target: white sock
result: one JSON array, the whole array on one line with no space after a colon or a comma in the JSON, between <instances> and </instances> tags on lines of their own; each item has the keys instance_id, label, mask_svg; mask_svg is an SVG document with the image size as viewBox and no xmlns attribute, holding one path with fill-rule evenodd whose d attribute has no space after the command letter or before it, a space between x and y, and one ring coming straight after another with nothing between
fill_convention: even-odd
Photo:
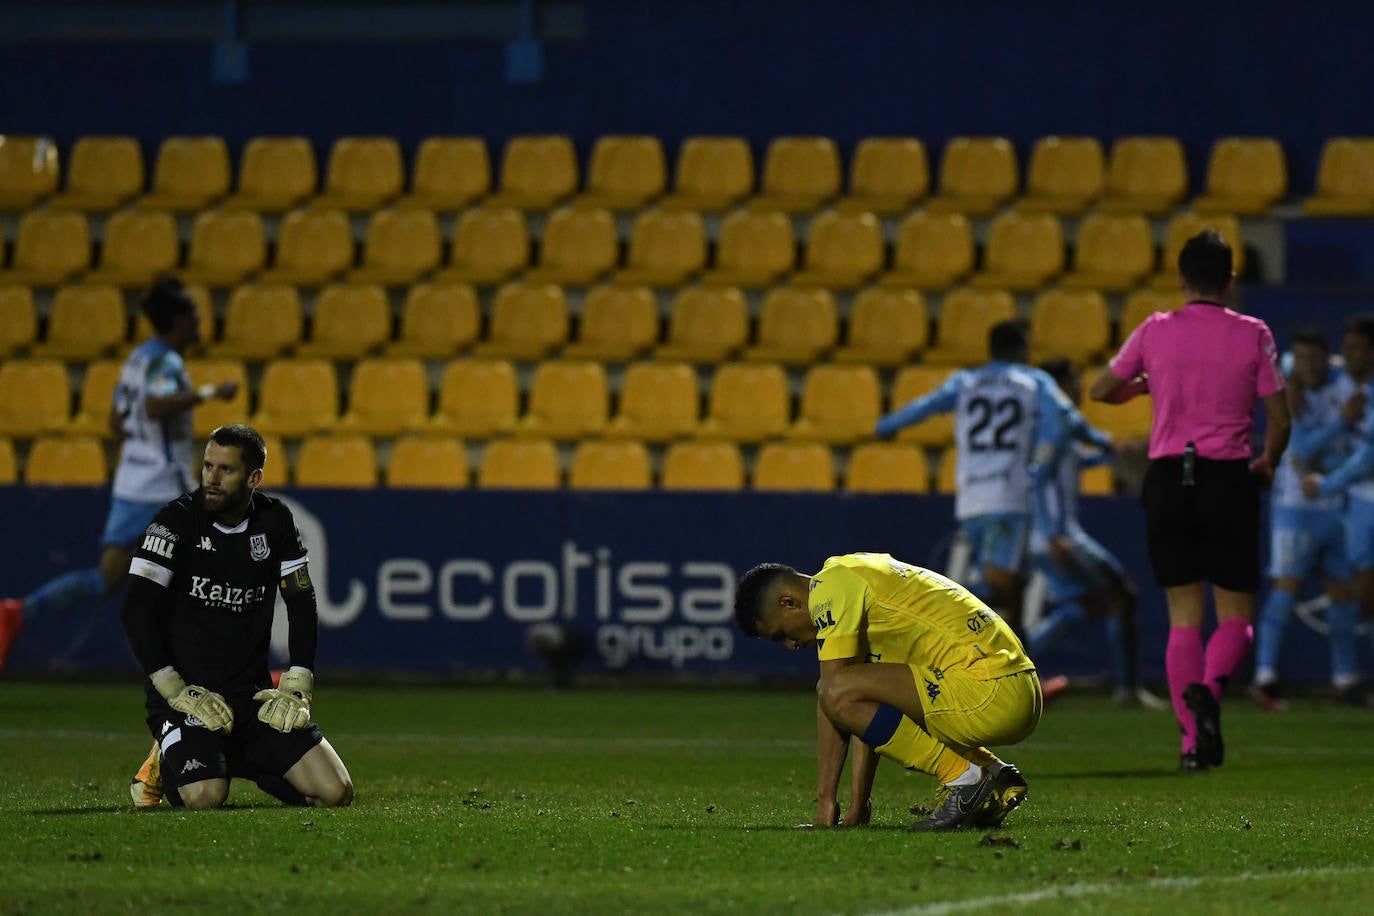
<instances>
[{"instance_id":1,"label":"white sock","mask_svg":"<svg viewBox=\"0 0 1374 916\"><path fill-rule=\"evenodd\" d=\"M1253 677L1253 681L1256 686L1266 686L1276 682L1278 680L1277 673L1274 669L1268 668L1257 668Z\"/></svg>"},{"instance_id":2,"label":"white sock","mask_svg":"<svg viewBox=\"0 0 1374 916\"><path fill-rule=\"evenodd\" d=\"M952 781L945 785L957 788L976 784L982 778L982 769L978 765L970 763L968 767L962 774Z\"/></svg>"}]
</instances>

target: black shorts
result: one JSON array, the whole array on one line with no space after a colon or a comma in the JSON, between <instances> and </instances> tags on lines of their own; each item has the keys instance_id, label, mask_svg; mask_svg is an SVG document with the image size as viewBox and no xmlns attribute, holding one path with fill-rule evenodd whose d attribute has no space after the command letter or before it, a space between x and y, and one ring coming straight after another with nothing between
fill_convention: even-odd
<instances>
[{"instance_id":1,"label":"black shorts","mask_svg":"<svg viewBox=\"0 0 1374 916\"><path fill-rule=\"evenodd\" d=\"M256 718L261 704L252 700L250 693L225 696L234 713L233 729L228 735L212 732L198 723L187 725L185 715L172 709L159 700L148 707L147 723L161 750L161 771L164 787L171 789L206 779L281 777L324 738L315 722L288 733L279 732Z\"/></svg>"},{"instance_id":2,"label":"black shorts","mask_svg":"<svg viewBox=\"0 0 1374 916\"><path fill-rule=\"evenodd\" d=\"M1242 592L1256 592L1260 584L1260 482L1244 460L1195 459L1194 486L1184 486L1183 457L1167 457L1152 460L1143 482L1142 501L1146 517L1147 543L1153 573L1157 583L1165 588L1207 581L1225 589Z\"/></svg>"}]
</instances>

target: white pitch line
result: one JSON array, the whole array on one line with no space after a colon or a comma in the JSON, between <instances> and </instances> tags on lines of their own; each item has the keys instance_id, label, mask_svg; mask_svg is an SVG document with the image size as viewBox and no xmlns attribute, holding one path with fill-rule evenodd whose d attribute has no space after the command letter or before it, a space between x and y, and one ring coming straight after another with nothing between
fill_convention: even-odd
<instances>
[{"instance_id":1,"label":"white pitch line","mask_svg":"<svg viewBox=\"0 0 1374 916\"><path fill-rule=\"evenodd\" d=\"M1122 893L1135 893L1143 889L1178 889L1217 884L1232 884L1285 878L1330 877L1362 874L1374 871L1374 865L1338 868L1302 868L1278 871L1229 875L1152 878L1139 881L1126 879L1118 882L1081 883L1044 888L1033 891L924 904L902 909L870 913L865 916L931 916L1007 906L1027 906L1047 900L1104 896Z\"/></svg>"}]
</instances>

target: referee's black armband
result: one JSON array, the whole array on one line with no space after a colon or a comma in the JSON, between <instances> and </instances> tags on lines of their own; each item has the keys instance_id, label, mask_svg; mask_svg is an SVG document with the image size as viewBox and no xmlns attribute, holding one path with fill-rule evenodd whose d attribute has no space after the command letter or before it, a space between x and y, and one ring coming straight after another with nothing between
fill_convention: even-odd
<instances>
[{"instance_id":1,"label":"referee's black armband","mask_svg":"<svg viewBox=\"0 0 1374 916\"><path fill-rule=\"evenodd\" d=\"M130 577L121 612L121 618L130 646L144 671L149 674L173 663L166 629L166 605L170 598L165 587L136 575Z\"/></svg>"}]
</instances>

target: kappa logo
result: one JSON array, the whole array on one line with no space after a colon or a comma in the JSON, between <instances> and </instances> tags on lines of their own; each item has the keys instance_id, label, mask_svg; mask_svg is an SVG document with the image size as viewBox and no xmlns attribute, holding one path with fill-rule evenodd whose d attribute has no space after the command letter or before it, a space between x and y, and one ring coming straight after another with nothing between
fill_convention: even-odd
<instances>
[{"instance_id":1,"label":"kappa logo","mask_svg":"<svg viewBox=\"0 0 1374 916\"><path fill-rule=\"evenodd\" d=\"M206 768L206 765L201 762L197 759L192 758L186 762L181 771L181 776L193 771Z\"/></svg>"},{"instance_id":2,"label":"kappa logo","mask_svg":"<svg viewBox=\"0 0 1374 916\"><path fill-rule=\"evenodd\" d=\"M925 687L929 700L933 703L940 694L941 690L937 684L928 679L925 679Z\"/></svg>"},{"instance_id":3,"label":"kappa logo","mask_svg":"<svg viewBox=\"0 0 1374 916\"><path fill-rule=\"evenodd\" d=\"M213 552L215 549L211 540L208 536L202 536L198 545L200 550Z\"/></svg>"},{"instance_id":4,"label":"kappa logo","mask_svg":"<svg viewBox=\"0 0 1374 916\"><path fill-rule=\"evenodd\" d=\"M167 559L173 559L173 549L171 541L161 536L152 534L147 534L143 540L141 549L160 556Z\"/></svg>"},{"instance_id":5,"label":"kappa logo","mask_svg":"<svg viewBox=\"0 0 1374 916\"><path fill-rule=\"evenodd\" d=\"M252 560L257 561L261 561L267 559L270 554L270 550L265 533L250 535L250 555Z\"/></svg>"}]
</instances>

